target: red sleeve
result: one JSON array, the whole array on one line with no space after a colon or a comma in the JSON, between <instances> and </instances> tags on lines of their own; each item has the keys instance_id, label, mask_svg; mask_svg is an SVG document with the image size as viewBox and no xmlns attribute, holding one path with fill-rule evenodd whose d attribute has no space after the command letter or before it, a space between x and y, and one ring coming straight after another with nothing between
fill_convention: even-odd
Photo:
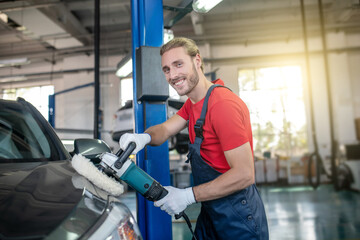
<instances>
[{"instance_id":1,"label":"red sleeve","mask_svg":"<svg viewBox=\"0 0 360 240\"><path fill-rule=\"evenodd\" d=\"M189 119L190 103L191 103L189 99L187 99L187 100L181 108L177 113L177 115L178 115L183 118L183 119L187 121Z\"/></svg>"},{"instance_id":2,"label":"red sleeve","mask_svg":"<svg viewBox=\"0 0 360 240\"><path fill-rule=\"evenodd\" d=\"M227 100L218 102L214 105L212 110L211 119L212 126L218 137L222 148L225 151L233 149L244 144L249 141L248 131L246 128L246 114L244 113L245 109L242 109L241 105L237 102L233 100Z\"/></svg>"}]
</instances>

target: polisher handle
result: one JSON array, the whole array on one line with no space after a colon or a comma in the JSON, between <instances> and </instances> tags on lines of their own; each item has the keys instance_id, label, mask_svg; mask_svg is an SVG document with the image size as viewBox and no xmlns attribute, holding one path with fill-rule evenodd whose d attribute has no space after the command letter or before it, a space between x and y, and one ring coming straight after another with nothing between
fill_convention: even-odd
<instances>
[{"instance_id":1,"label":"polisher handle","mask_svg":"<svg viewBox=\"0 0 360 240\"><path fill-rule=\"evenodd\" d=\"M152 201L157 201L161 199L167 195L168 193L168 192L164 187L160 185L161 187L161 194L159 194L158 198ZM179 214L175 214L175 219L180 219L181 217L185 217L183 216L187 214L184 213L184 211L180 212Z\"/></svg>"},{"instance_id":2,"label":"polisher handle","mask_svg":"<svg viewBox=\"0 0 360 240\"><path fill-rule=\"evenodd\" d=\"M167 195L168 193L168 192L162 185L158 183L159 187L158 185L158 191L160 191L155 198L150 201L157 201L161 199ZM183 210L182 212L178 213L180 214L175 214L175 219L179 219L185 215L186 215Z\"/></svg>"},{"instance_id":3,"label":"polisher handle","mask_svg":"<svg viewBox=\"0 0 360 240\"><path fill-rule=\"evenodd\" d=\"M124 163L128 158L134 150L136 147L136 146L135 142L130 142L126 149L123 151L121 148L116 154L119 158L115 163L115 167L119 169L120 168L121 168Z\"/></svg>"},{"instance_id":4,"label":"polisher handle","mask_svg":"<svg viewBox=\"0 0 360 240\"><path fill-rule=\"evenodd\" d=\"M126 149L125 150L124 152L124 150L120 148L116 154L115 155L119 157L124 153L125 151L126 153L126 154L122 156L127 156L125 157L126 159L131 155L132 151L136 148L136 143L134 142L130 142Z\"/></svg>"}]
</instances>

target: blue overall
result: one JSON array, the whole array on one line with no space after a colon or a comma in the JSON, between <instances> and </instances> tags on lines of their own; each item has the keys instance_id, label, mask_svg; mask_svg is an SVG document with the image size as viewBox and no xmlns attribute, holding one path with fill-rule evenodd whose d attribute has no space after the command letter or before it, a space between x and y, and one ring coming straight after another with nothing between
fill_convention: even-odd
<instances>
[{"instance_id":1,"label":"blue overall","mask_svg":"<svg viewBox=\"0 0 360 240\"><path fill-rule=\"evenodd\" d=\"M269 239L267 222L263 204L255 184L254 184L240 191L218 199L207 201L201 203L201 211L196 224L195 231L195 235L198 240L203 239L209 240L210 239L242 239L246 240L255 239ZM195 186L208 182L213 180L222 174L210 166L201 158L200 151L200 147L203 140L202 132L202 128L207 110L208 100L212 90L216 87L224 87L220 85L212 85L208 91L204 101L200 118L196 122L194 127L196 136L193 144L189 144L188 160L191 164Z\"/></svg>"}]
</instances>

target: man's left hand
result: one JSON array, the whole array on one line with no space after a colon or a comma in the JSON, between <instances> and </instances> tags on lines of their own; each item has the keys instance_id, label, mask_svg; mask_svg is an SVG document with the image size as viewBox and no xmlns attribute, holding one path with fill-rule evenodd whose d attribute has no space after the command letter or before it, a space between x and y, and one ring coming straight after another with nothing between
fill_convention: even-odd
<instances>
[{"instance_id":1,"label":"man's left hand","mask_svg":"<svg viewBox=\"0 0 360 240\"><path fill-rule=\"evenodd\" d=\"M193 191L191 187L184 189L180 189L169 186L164 187L168 192L168 193L165 197L154 203L155 206L160 208L165 211L170 215L178 214L186 209L187 206L192 204L196 202Z\"/></svg>"}]
</instances>

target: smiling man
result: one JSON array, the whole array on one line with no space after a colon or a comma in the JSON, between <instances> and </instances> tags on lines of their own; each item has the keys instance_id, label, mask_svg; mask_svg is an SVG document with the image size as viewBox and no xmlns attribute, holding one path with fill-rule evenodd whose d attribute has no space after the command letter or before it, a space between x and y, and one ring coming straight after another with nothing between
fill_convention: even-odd
<instances>
[{"instance_id":1,"label":"smiling man","mask_svg":"<svg viewBox=\"0 0 360 240\"><path fill-rule=\"evenodd\" d=\"M180 189L169 186L165 187L169 193L162 199L154 204L171 215L177 214L185 210L187 206L196 202L201 202L201 211L196 224L195 233L196 239L269 239L266 215L263 204L255 184L252 133L248 108L238 96L223 86L223 81L219 79L213 83L207 80L203 71L203 64L199 50L194 41L186 38L175 38L161 47L160 53L162 57L161 66L167 80L180 96L185 95L189 98L178 112L164 123L150 127L142 134L125 134L120 140L120 148L125 149L130 142L135 142L137 146L133 153L136 153L148 144L155 146L160 145L188 125L190 142L189 147L188 161L190 161L194 179L194 187Z\"/></svg>"}]
</instances>

